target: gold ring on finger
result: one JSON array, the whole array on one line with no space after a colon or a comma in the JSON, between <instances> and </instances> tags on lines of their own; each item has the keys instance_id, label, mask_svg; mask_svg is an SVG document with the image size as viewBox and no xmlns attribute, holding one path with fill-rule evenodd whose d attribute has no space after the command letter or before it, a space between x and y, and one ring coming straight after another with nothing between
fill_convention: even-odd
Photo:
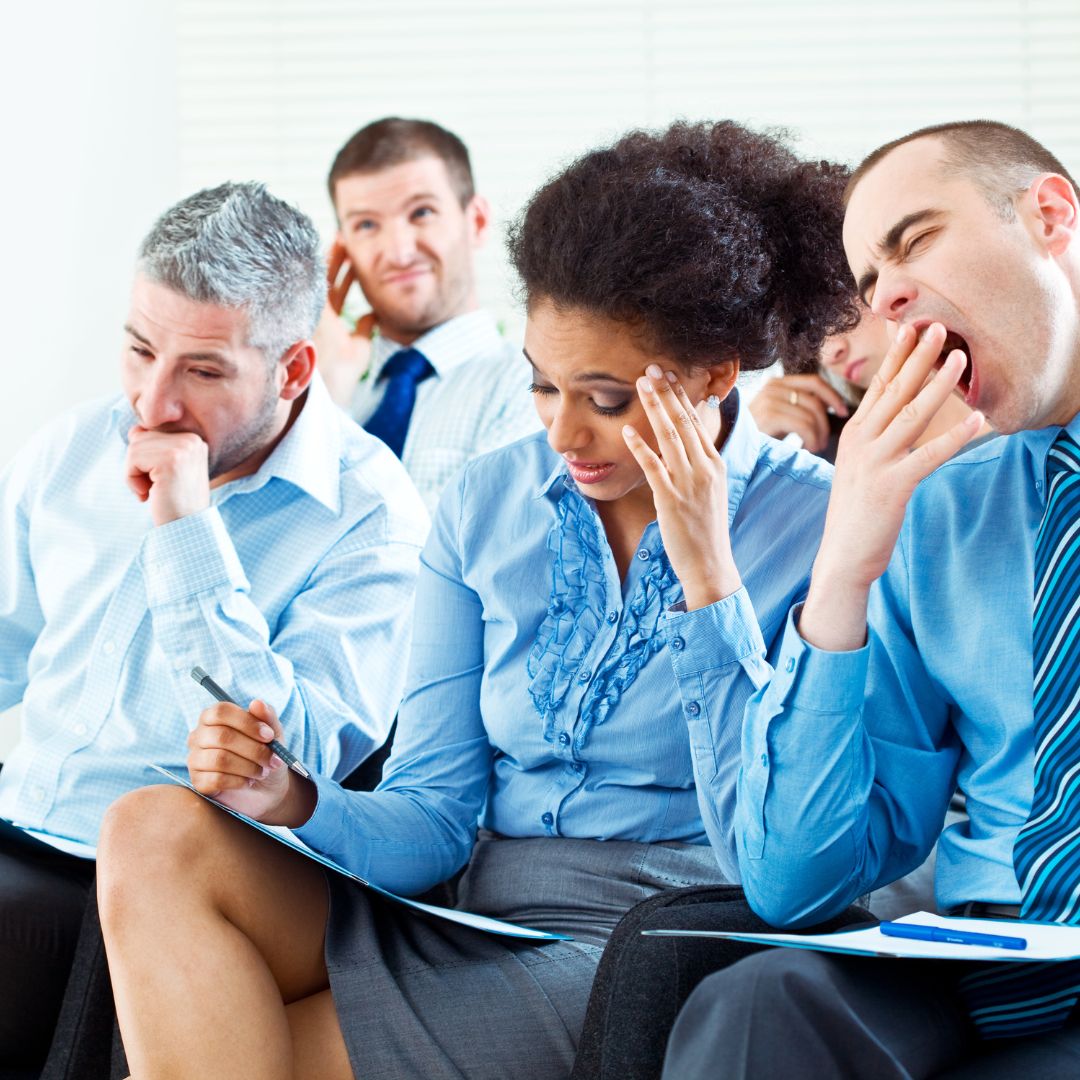
<instances>
[{"instance_id":1,"label":"gold ring on finger","mask_svg":"<svg viewBox=\"0 0 1080 1080\"><path fill-rule=\"evenodd\" d=\"M799 397L797 390L791 390L789 394L789 401L791 405L796 406L798 405Z\"/></svg>"}]
</instances>

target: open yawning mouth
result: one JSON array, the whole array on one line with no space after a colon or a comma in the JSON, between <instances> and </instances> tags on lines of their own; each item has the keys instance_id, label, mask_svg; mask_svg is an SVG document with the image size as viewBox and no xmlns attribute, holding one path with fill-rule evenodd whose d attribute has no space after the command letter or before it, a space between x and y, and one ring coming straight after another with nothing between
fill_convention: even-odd
<instances>
[{"instance_id":1,"label":"open yawning mouth","mask_svg":"<svg viewBox=\"0 0 1080 1080\"><path fill-rule=\"evenodd\" d=\"M970 347L965 339L960 335L950 330L946 334L945 340L940 354L935 364L936 369L941 368L952 351L959 349L965 356L967 362L964 370L957 384L957 388L967 399L971 389L974 372Z\"/></svg>"}]
</instances>

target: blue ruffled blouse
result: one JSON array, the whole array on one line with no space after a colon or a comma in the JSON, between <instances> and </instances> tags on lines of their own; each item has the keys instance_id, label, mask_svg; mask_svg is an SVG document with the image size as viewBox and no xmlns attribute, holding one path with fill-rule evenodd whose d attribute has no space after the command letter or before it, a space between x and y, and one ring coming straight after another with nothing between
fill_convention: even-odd
<instances>
[{"instance_id":1,"label":"blue ruffled blouse","mask_svg":"<svg viewBox=\"0 0 1080 1080\"><path fill-rule=\"evenodd\" d=\"M762 436L734 394L724 410L731 429L722 453L728 468L730 530L743 588L708 608L687 613L655 521L647 527L622 581L593 502L579 491L542 432L471 462L443 495L422 560L409 673L394 749L383 783L375 793L347 792L321 777L316 813L297 833L305 842L389 890L415 894L451 876L468 860L478 825L508 836L556 836L713 844L720 878L738 880L732 825L743 710L748 697L769 677L767 658L791 605L804 598L828 500L830 468L818 459Z\"/></svg>"}]
</instances>

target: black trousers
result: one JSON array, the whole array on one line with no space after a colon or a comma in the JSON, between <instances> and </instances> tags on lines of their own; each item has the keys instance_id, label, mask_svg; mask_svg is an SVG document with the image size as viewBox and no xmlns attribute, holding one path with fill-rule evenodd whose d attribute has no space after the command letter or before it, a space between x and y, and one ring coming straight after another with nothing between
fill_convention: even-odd
<instances>
[{"instance_id":1,"label":"black trousers","mask_svg":"<svg viewBox=\"0 0 1080 1080\"><path fill-rule=\"evenodd\" d=\"M66 854L33 840L0 818L0 1067L38 1067L44 1062L65 991L87 899L94 880L95 862Z\"/></svg>"}]
</instances>

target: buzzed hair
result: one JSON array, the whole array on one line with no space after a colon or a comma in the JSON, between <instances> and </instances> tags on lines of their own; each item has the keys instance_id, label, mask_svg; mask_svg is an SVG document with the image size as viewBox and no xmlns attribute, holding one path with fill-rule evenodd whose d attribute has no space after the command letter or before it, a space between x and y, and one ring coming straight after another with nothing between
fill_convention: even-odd
<instances>
[{"instance_id":1,"label":"buzzed hair","mask_svg":"<svg viewBox=\"0 0 1080 1080\"><path fill-rule=\"evenodd\" d=\"M347 176L377 172L419 158L435 156L444 162L451 184L464 208L474 196L475 190L468 150L460 138L432 121L387 117L369 124L357 131L337 153L329 174L327 187L333 203L337 181Z\"/></svg>"},{"instance_id":2,"label":"buzzed hair","mask_svg":"<svg viewBox=\"0 0 1080 1080\"><path fill-rule=\"evenodd\" d=\"M937 137L944 146L943 172L947 175L964 175L970 179L1005 220L1015 217L1015 198L1030 186L1035 177L1043 173L1059 173L1076 189L1077 185L1061 161L1027 133L1001 122L981 119L926 126L880 147L866 157L853 173L844 192L845 206L859 182L871 169L896 148L923 137Z\"/></svg>"}]
</instances>

